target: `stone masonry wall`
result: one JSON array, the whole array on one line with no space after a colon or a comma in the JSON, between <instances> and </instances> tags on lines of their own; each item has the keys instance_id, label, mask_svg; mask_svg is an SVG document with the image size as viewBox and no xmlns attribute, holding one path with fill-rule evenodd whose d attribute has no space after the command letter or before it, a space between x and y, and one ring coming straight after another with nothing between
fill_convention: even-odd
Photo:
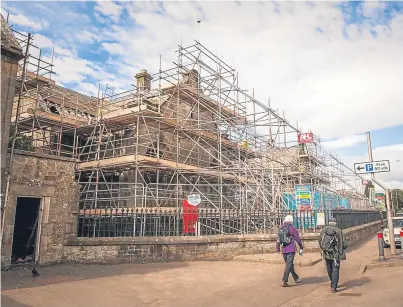
<instances>
[{"instance_id":1,"label":"stone masonry wall","mask_svg":"<svg viewBox=\"0 0 403 307\"><path fill-rule=\"evenodd\" d=\"M17 71L18 67L18 60L14 58L2 53L1 62L1 113L0 117L1 149L1 170L2 194L4 194L5 184L6 181L5 178L7 150L8 146L13 102L15 92Z\"/></svg>"},{"instance_id":2,"label":"stone masonry wall","mask_svg":"<svg viewBox=\"0 0 403 307\"><path fill-rule=\"evenodd\" d=\"M80 238L67 242L64 249L63 262L86 263L121 263L125 262L138 263L178 261L211 260L231 260L234 256L246 254L265 253L275 252L276 235L248 235L244 236L232 235L227 236L187 237L155 238L156 237L144 238ZM355 227L344 230L347 241L352 245L378 231L381 227L381 221ZM305 251L312 252L319 250L318 241L319 237L319 233L313 234L302 234L305 247Z\"/></svg>"},{"instance_id":3,"label":"stone masonry wall","mask_svg":"<svg viewBox=\"0 0 403 307\"><path fill-rule=\"evenodd\" d=\"M13 160L10 195L9 202L6 208L5 213L4 234L3 239L1 261L3 267L7 267L10 263L11 258L12 244L17 197L33 197L41 199L41 216L40 230L41 235L38 243L39 245L39 263L45 263L58 262L62 258L63 250L63 244L65 240L74 238L76 234L76 217L72 212L76 211L78 204L79 186L74 180L74 163L68 159L49 156L41 156L31 153L27 153L16 151Z\"/></svg>"}]
</instances>

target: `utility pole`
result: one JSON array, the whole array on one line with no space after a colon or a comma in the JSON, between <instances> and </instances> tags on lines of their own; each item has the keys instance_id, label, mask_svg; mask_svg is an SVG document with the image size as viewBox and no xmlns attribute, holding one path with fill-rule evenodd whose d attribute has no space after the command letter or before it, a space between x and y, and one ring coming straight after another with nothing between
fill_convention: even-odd
<instances>
[{"instance_id":1,"label":"utility pole","mask_svg":"<svg viewBox=\"0 0 403 307\"><path fill-rule=\"evenodd\" d=\"M370 132L366 132L367 139L368 149L369 162L373 162L372 148L371 141ZM375 176L374 173L371 173L371 177L373 180Z\"/></svg>"},{"instance_id":2,"label":"utility pole","mask_svg":"<svg viewBox=\"0 0 403 307\"><path fill-rule=\"evenodd\" d=\"M374 173L371 173L371 177L373 181L385 190L386 202L388 227L390 240L390 247L391 255L396 255L396 249L394 236L394 232L391 208L390 189L389 189L381 183L375 180L375 176ZM369 162L373 162L372 149L370 134L370 132L366 132L367 138L368 148Z\"/></svg>"}]
</instances>

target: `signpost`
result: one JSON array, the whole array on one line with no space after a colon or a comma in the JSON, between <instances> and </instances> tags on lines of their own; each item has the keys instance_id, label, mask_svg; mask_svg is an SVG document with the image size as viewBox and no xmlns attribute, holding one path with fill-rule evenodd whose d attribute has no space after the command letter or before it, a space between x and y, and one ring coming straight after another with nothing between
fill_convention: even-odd
<instances>
[{"instance_id":1,"label":"signpost","mask_svg":"<svg viewBox=\"0 0 403 307\"><path fill-rule=\"evenodd\" d=\"M326 222L325 224L325 214L322 212L318 212L317 215L317 226L325 226Z\"/></svg>"},{"instance_id":2,"label":"signpost","mask_svg":"<svg viewBox=\"0 0 403 307\"><path fill-rule=\"evenodd\" d=\"M383 184L375 179L375 173L380 172L390 172L390 164L388 160L378 161L373 161L372 153L372 149L370 135L370 131L365 134L367 135L368 153L370 162L364 163L356 163L354 166L355 171L358 175L358 173L371 174L372 181L373 181L378 185L385 190L386 202L387 216L389 232L390 234L394 233L392 220L392 216L390 200L390 190ZM391 239L390 250L391 255L396 255L396 250L395 241ZM365 172L362 171L364 166Z\"/></svg>"},{"instance_id":3,"label":"signpost","mask_svg":"<svg viewBox=\"0 0 403 307\"><path fill-rule=\"evenodd\" d=\"M198 206L201 202L201 198L200 194L192 194L188 195L188 200L187 200L190 205L194 206Z\"/></svg>"},{"instance_id":4,"label":"signpost","mask_svg":"<svg viewBox=\"0 0 403 307\"><path fill-rule=\"evenodd\" d=\"M312 192L311 185L295 185L294 189L295 193L296 206L298 211L301 212L297 219L297 223L301 225L304 233L305 229L316 227L314 225L315 223L311 216L312 206Z\"/></svg>"},{"instance_id":5,"label":"signpost","mask_svg":"<svg viewBox=\"0 0 403 307\"><path fill-rule=\"evenodd\" d=\"M382 172L390 172L390 165L389 160L380 160L382 161L364 162L356 163L355 162L354 167L356 174L368 174Z\"/></svg>"},{"instance_id":6,"label":"signpost","mask_svg":"<svg viewBox=\"0 0 403 307\"><path fill-rule=\"evenodd\" d=\"M311 186L309 185L295 185L295 193L296 205L298 209L298 210L302 211L311 210L312 199L311 194Z\"/></svg>"},{"instance_id":7,"label":"signpost","mask_svg":"<svg viewBox=\"0 0 403 307\"><path fill-rule=\"evenodd\" d=\"M201 202L201 198L200 194L190 194L189 196L188 194L188 199L183 200L183 234L199 234L198 225L198 212L197 207Z\"/></svg>"}]
</instances>

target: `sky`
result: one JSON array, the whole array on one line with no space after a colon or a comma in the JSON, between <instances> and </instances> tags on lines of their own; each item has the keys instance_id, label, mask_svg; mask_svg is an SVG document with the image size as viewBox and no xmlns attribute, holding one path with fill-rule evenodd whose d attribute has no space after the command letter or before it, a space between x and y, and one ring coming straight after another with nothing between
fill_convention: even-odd
<instances>
[{"instance_id":1,"label":"sky","mask_svg":"<svg viewBox=\"0 0 403 307\"><path fill-rule=\"evenodd\" d=\"M62 85L96 97L99 84L113 88L117 92L128 88L135 82L134 75L143 69L156 74L162 55L162 69L169 68L175 59L175 51L178 45L190 45L196 39L228 63L232 63L239 73L241 87L254 90L256 98L261 101L270 99L272 107L284 110L287 119L320 136L326 148L339 157L351 168L355 162L368 161L365 131L371 132L374 160L391 160L391 172L376 175L389 187L403 189L403 2L356 1L352 2L284 2L221 1L207 2L140 2L79 1L75 2L49 1L10 2L2 1L1 7L3 16L9 15L9 23L17 30L33 33L35 44L43 48L45 56L54 47L55 80Z\"/></svg>"}]
</instances>

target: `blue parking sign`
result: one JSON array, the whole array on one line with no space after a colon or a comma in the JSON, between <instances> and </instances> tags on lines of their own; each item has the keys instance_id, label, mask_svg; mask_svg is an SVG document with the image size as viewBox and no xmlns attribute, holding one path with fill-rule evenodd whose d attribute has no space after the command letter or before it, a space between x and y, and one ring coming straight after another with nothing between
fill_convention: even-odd
<instances>
[{"instance_id":1,"label":"blue parking sign","mask_svg":"<svg viewBox=\"0 0 403 307\"><path fill-rule=\"evenodd\" d=\"M373 164L367 164L365 165L366 171L367 172L372 172L373 170Z\"/></svg>"}]
</instances>

